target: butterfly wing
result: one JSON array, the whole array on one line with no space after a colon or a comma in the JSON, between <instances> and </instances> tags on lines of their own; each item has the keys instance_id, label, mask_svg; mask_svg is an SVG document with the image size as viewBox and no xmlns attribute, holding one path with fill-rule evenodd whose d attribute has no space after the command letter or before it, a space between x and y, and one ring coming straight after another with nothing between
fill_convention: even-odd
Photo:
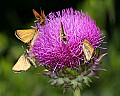
<instances>
[{"instance_id":1,"label":"butterfly wing","mask_svg":"<svg viewBox=\"0 0 120 96\"><path fill-rule=\"evenodd\" d=\"M40 14L36 11L33 9L33 12L37 20L35 21L39 21L41 25L44 25L46 16L45 15L44 10L43 12L40 8Z\"/></svg>"},{"instance_id":2,"label":"butterfly wing","mask_svg":"<svg viewBox=\"0 0 120 96\"><path fill-rule=\"evenodd\" d=\"M34 42L38 35L38 31L36 31L34 36L30 43L30 47L29 50L31 50L33 46Z\"/></svg>"},{"instance_id":3,"label":"butterfly wing","mask_svg":"<svg viewBox=\"0 0 120 96\"><path fill-rule=\"evenodd\" d=\"M21 40L21 41L25 43L29 43L31 39L32 40L33 39L35 32L35 30L33 29L28 29L24 30L17 30L15 33L16 37Z\"/></svg>"},{"instance_id":4,"label":"butterfly wing","mask_svg":"<svg viewBox=\"0 0 120 96\"><path fill-rule=\"evenodd\" d=\"M41 9L40 8L41 14L40 19L40 23L43 24L45 23L45 19L46 17L44 11Z\"/></svg>"},{"instance_id":5,"label":"butterfly wing","mask_svg":"<svg viewBox=\"0 0 120 96\"><path fill-rule=\"evenodd\" d=\"M18 72L25 71L29 69L31 65L29 61L25 55L25 53L22 55L21 56L18 60L16 64L14 65L12 69L14 72Z\"/></svg>"},{"instance_id":6,"label":"butterfly wing","mask_svg":"<svg viewBox=\"0 0 120 96\"><path fill-rule=\"evenodd\" d=\"M40 14L36 11L33 9L33 14L35 15L36 19L40 19Z\"/></svg>"},{"instance_id":7,"label":"butterfly wing","mask_svg":"<svg viewBox=\"0 0 120 96\"><path fill-rule=\"evenodd\" d=\"M67 43L66 34L65 34L62 22L61 23L60 37L61 39L65 44Z\"/></svg>"},{"instance_id":8,"label":"butterfly wing","mask_svg":"<svg viewBox=\"0 0 120 96\"><path fill-rule=\"evenodd\" d=\"M83 42L83 50L85 57L87 61L91 61L90 60L94 52L94 48L93 47L88 40L85 39Z\"/></svg>"}]
</instances>

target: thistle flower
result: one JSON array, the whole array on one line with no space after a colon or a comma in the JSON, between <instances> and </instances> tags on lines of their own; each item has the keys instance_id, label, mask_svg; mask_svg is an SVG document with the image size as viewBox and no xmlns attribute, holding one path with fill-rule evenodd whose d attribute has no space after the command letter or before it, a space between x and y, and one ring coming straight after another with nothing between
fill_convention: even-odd
<instances>
[{"instance_id":1,"label":"thistle flower","mask_svg":"<svg viewBox=\"0 0 120 96\"><path fill-rule=\"evenodd\" d=\"M58 86L69 87L73 87L71 88L75 89L78 87L82 88L81 87L82 83L84 83L88 86L90 81L91 83L91 81L89 77L94 77L98 78L100 76L94 71L97 70L106 70L100 67L101 62L98 61L100 61L102 57L106 55L106 53L102 54L98 51L100 50L104 50L106 48L102 48L103 41L105 36L101 35L99 27L97 27L95 21L88 16L88 13L84 13L79 11L74 10L71 8L68 9L63 9L62 12L58 11L59 12L50 13L45 19L44 25L39 22L35 22L35 26L38 30L38 35L34 42L32 49L32 54L39 63L39 66L44 66L48 71L43 72L43 74L51 78L52 78L51 83L51 85Z\"/></svg>"}]
</instances>

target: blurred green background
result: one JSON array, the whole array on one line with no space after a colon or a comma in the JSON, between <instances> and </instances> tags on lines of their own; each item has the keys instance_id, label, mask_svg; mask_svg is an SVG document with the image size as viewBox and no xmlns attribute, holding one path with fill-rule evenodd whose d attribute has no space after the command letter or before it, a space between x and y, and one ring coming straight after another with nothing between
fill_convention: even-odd
<instances>
[{"instance_id":1,"label":"blurred green background","mask_svg":"<svg viewBox=\"0 0 120 96\"><path fill-rule=\"evenodd\" d=\"M98 26L99 26L101 30L106 36L106 37L105 41L109 42L105 45L108 49L107 52L109 53L105 58L104 56L103 61L102 66L108 70L99 72L100 76L100 79L93 79L93 81L91 84L91 88L87 86L83 88L82 93L81 91L82 96L120 96L120 9L120 1L118 0L0 0L0 96L73 96L71 90L68 90L64 95L63 93L63 89L61 88L55 88L49 85L48 81L49 79L40 75L41 69L40 67L35 68L31 67L28 71L17 74L13 73L11 69L16 62L20 55L24 52L24 48L21 47L26 45L16 38L14 34L15 30L20 29L30 28L31 25L33 25L33 20L34 22L35 18L32 12L33 8L38 11L39 11L40 6L44 10L46 15L50 13L51 12L57 11L66 8L72 7L77 10L83 10L84 13L88 12L88 13L92 19L96 20L97 27Z\"/></svg>"}]
</instances>

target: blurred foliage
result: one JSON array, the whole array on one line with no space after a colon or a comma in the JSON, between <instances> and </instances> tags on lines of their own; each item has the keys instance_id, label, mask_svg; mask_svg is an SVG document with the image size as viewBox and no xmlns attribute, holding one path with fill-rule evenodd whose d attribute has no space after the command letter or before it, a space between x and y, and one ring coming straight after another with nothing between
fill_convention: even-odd
<instances>
[{"instance_id":1,"label":"blurred foliage","mask_svg":"<svg viewBox=\"0 0 120 96\"><path fill-rule=\"evenodd\" d=\"M82 91L82 96L120 96L120 90L119 92L120 85L119 80L120 82L120 74L119 76L120 70L120 37L119 39L120 33L120 13L118 9L119 9L120 4L119 0L79 0L75 2L75 0L60 0L59 2L56 0L23 0L18 1L12 0L13 1L5 0L1 0L0 3L0 9L1 13L0 18L0 68L0 96L65 96L72 96L72 94L71 90L65 91L67 92L63 94L63 89L59 88L54 88L50 86L49 85L48 78L44 77L40 74L39 74L43 69L40 67L36 67L38 68L31 67L28 71L17 74L13 73L11 69L16 62L20 55L24 52L26 45L21 42L15 37L14 32L15 30L19 29L30 28L31 24L32 26L35 19L33 13L32 15L32 10L33 8L37 10L41 7L45 10L45 14L56 11L61 10L64 8L73 7L74 9L81 10L84 12L88 12L89 15L95 20L97 25L100 27L101 31L105 34L107 38L104 40L108 42L108 44L104 45L108 48L107 52L109 53L104 59L103 57L103 62L102 66L108 70L100 72L100 79L93 79L93 83L91 83L91 87L85 86L84 87ZM6 5L5 7L3 6Z\"/></svg>"}]
</instances>

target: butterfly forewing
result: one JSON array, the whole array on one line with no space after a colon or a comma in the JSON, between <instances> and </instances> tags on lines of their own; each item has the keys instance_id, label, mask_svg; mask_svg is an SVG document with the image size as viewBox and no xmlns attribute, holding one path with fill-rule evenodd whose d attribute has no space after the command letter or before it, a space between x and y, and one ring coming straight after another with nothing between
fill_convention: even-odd
<instances>
[{"instance_id":1,"label":"butterfly forewing","mask_svg":"<svg viewBox=\"0 0 120 96\"><path fill-rule=\"evenodd\" d=\"M17 62L13 67L12 69L14 72L18 72L25 71L30 68L31 65L29 60L27 58L25 54L25 53L21 55Z\"/></svg>"},{"instance_id":2,"label":"butterfly forewing","mask_svg":"<svg viewBox=\"0 0 120 96\"><path fill-rule=\"evenodd\" d=\"M21 40L21 41L25 43L29 43L31 39L32 40L33 39L35 32L35 30L33 29L28 29L24 30L17 30L15 33L16 37Z\"/></svg>"},{"instance_id":3,"label":"butterfly forewing","mask_svg":"<svg viewBox=\"0 0 120 96\"><path fill-rule=\"evenodd\" d=\"M37 20L36 21L40 22L41 25L44 25L46 16L45 15L44 10L43 12L40 8L40 14L36 11L33 9L33 12Z\"/></svg>"},{"instance_id":4,"label":"butterfly forewing","mask_svg":"<svg viewBox=\"0 0 120 96\"><path fill-rule=\"evenodd\" d=\"M38 34L37 30L36 33L30 43L30 50L33 46L34 42L38 35Z\"/></svg>"},{"instance_id":5,"label":"butterfly forewing","mask_svg":"<svg viewBox=\"0 0 120 96\"><path fill-rule=\"evenodd\" d=\"M61 39L65 44L67 43L66 34L65 34L62 22L61 23L60 37Z\"/></svg>"},{"instance_id":6,"label":"butterfly forewing","mask_svg":"<svg viewBox=\"0 0 120 96\"><path fill-rule=\"evenodd\" d=\"M85 57L87 61L91 61L90 60L94 53L94 48L93 47L88 40L85 39L83 42L83 50Z\"/></svg>"},{"instance_id":7,"label":"butterfly forewing","mask_svg":"<svg viewBox=\"0 0 120 96\"><path fill-rule=\"evenodd\" d=\"M38 19L40 18L40 14L36 11L33 9L33 12L37 20Z\"/></svg>"}]
</instances>

